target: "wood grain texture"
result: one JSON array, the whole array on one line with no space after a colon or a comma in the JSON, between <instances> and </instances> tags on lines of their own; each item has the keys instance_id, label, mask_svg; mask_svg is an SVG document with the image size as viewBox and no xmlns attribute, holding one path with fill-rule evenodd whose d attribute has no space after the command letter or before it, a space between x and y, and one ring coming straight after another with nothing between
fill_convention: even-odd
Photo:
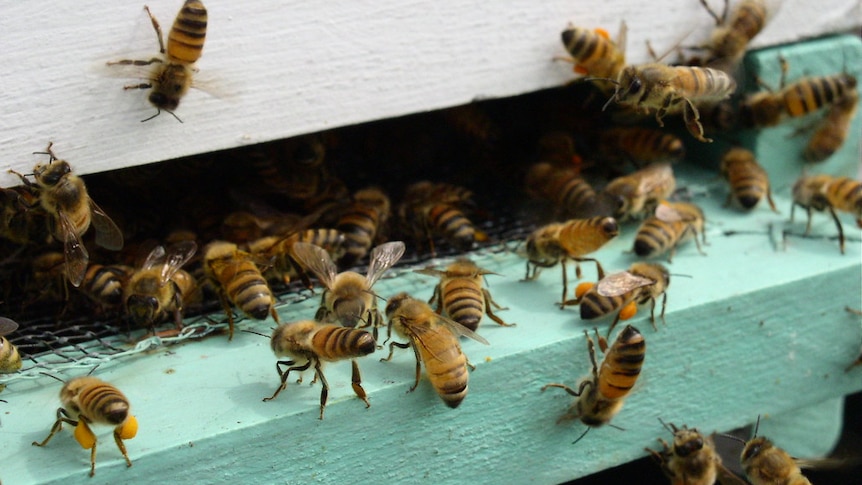
<instances>
[{"instance_id":1,"label":"wood grain texture","mask_svg":"<svg viewBox=\"0 0 862 485\"><path fill-rule=\"evenodd\" d=\"M630 63L648 61L645 40L649 39L660 52L679 42L700 44L714 23L697 1L640 2L629 0L590 2L517 0L501 5L475 0L446 5L426 0L374 2L370 1L294 2L207 0L210 26L198 77L210 79L223 96L215 97L193 89L176 112L185 121L184 125L165 115L144 124L140 120L154 114L144 92L120 89L127 81L105 75L104 63L134 54L147 58L157 52L156 39L140 4L87 0L43 10L27 2L1 0L0 33L3 42L0 105L0 186L18 183L5 170L30 171L37 157L30 155L54 140L56 150L81 174L153 162L266 141L355 123L462 104L477 98L510 96L564 83L572 78L570 67L550 60L565 53L558 37L568 22L615 32L623 19L629 26L627 53ZM770 45L857 28L862 22L862 8L857 0L786 0L753 46ZM161 0L148 4L167 30L181 2Z\"/></svg>"}]
</instances>

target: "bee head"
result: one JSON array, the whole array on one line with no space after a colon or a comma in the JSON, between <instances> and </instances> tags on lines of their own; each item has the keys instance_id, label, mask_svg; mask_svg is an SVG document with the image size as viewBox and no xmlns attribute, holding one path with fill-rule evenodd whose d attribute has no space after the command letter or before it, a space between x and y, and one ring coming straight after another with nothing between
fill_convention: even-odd
<instances>
[{"instance_id":1,"label":"bee head","mask_svg":"<svg viewBox=\"0 0 862 485\"><path fill-rule=\"evenodd\" d=\"M71 172L71 168L69 164L62 160L55 160L47 165L37 164L34 168L34 177L36 178L37 182L45 186L56 186L62 178Z\"/></svg>"},{"instance_id":2,"label":"bee head","mask_svg":"<svg viewBox=\"0 0 862 485\"><path fill-rule=\"evenodd\" d=\"M405 292L401 292L390 298L387 303L385 310L386 317L390 317L401 308L401 306L411 297Z\"/></svg>"},{"instance_id":3,"label":"bee head","mask_svg":"<svg viewBox=\"0 0 862 485\"><path fill-rule=\"evenodd\" d=\"M126 307L131 320L138 325L148 326L152 324L155 318L159 314L160 306L158 299L152 296L138 295L130 295L126 301Z\"/></svg>"}]
</instances>

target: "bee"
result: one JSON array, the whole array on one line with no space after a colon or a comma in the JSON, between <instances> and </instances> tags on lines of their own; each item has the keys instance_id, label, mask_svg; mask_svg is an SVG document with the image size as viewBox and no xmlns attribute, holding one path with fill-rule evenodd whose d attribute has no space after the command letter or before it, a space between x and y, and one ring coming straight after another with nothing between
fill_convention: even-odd
<instances>
[{"instance_id":1,"label":"bee","mask_svg":"<svg viewBox=\"0 0 862 485\"><path fill-rule=\"evenodd\" d=\"M104 265L91 263L88 267L83 281L79 289L86 296L92 301L98 304L113 307L119 307L123 302L123 288L127 280L134 271L131 267L123 265Z\"/></svg>"},{"instance_id":2,"label":"bee","mask_svg":"<svg viewBox=\"0 0 862 485\"><path fill-rule=\"evenodd\" d=\"M859 97L857 91L853 90L834 102L823 120L819 122L818 127L812 135L803 153L804 158L809 162L815 163L824 161L835 153L843 144L849 132L851 123L856 114Z\"/></svg>"},{"instance_id":3,"label":"bee","mask_svg":"<svg viewBox=\"0 0 862 485\"><path fill-rule=\"evenodd\" d=\"M14 321L5 317L0 317L0 374L13 373L18 371L22 366L22 361L18 350L5 336L17 330L18 324Z\"/></svg>"},{"instance_id":4,"label":"bee","mask_svg":"<svg viewBox=\"0 0 862 485\"><path fill-rule=\"evenodd\" d=\"M628 270L608 275L597 283L581 283L576 289L576 300L564 301L564 305L580 305L580 315L583 320L595 319L616 312L614 320L607 332L608 336L620 320L627 320L635 316L639 305L651 302L651 321L655 330L656 329L654 312L657 298L662 297L662 310L660 316L663 322L667 297L666 290L669 285L670 272L660 264L638 262L631 265Z\"/></svg>"},{"instance_id":5,"label":"bee","mask_svg":"<svg viewBox=\"0 0 862 485\"><path fill-rule=\"evenodd\" d=\"M185 306L197 296L198 286L195 278L180 268L192 258L197 248L195 241L186 241L173 244L166 250L164 246L158 245L150 252L141 266L129 278L122 295L126 311L134 323L144 327L151 328L166 315L172 315L177 329L182 329L182 317Z\"/></svg>"},{"instance_id":6,"label":"bee","mask_svg":"<svg viewBox=\"0 0 862 485\"><path fill-rule=\"evenodd\" d=\"M335 227L343 233L345 237L344 245L345 254L340 262L345 265L350 266L363 259L381 233L381 229L386 223L391 210L390 198L381 189L374 187L370 187L357 191L353 196L353 202L342 212Z\"/></svg>"},{"instance_id":7,"label":"bee","mask_svg":"<svg viewBox=\"0 0 862 485\"><path fill-rule=\"evenodd\" d=\"M748 44L764 27L770 15L765 0L743 0L737 4L728 22L728 1L725 0L723 13L720 18L709 6L705 0L699 0L715 20L716 26L712 33L709 41L704 47L709 53L708 57L701 60L700 64L720 69L726 72L732 72L740 62L746 51Z\"/></svg>"},{"instance_id":8,"label":"bee","mask_svg":"<svg viewBox=\"0 0 862 485\"><path fill-rule=\"evenodd\" d=\"M222 305L229 321L229 340L232 340L234 323L233 314L230 308L230 302L239 307L246 315L258 320L265 320L269 314L278 324L279 320L275 307L275 299L252 254L239 249L236 244L224 241L212 241L203 250L204 270L207 278L215 284Z\"/></svg>"},{"instance_id":9,"label":"bee","mask_svg":"<svg viewBox=\"0 0 862 485\"><path fill-rule=\"evenodd\" d=\"M49 164L45 165L40 163L35 165L33 174L40 204L49 215L49 230L57 240L63 242L66 261L66 273L69 280L75 287L80 286L87 270L89 255L81 239L92 223L96 230L96 244L110 250L120 250L123 246L123 236L121 231L105 212L89 197L85 183L80 177L72 173L69 163L56 157L52 150L52 143L49 143L46 153L50 156ZM33 186L23 175L10 171L21 178L26 186Z\"/></svg>"},{"instance_id":10,"label":"bee","mask_svg":"<svg viewBox=\"0 0 862 485\"><path fill-rule=\"evenodd\" d=\"M201 0L186 0L178 14L168 34L166 50L160 25L147 6L144 7L155 31L160 48L161 57L154 57L148 60L124 60L108 62L108 65L124 65L145 66L156 64L147 83L125 86L124 89L152 89L148 97L149 102L157 109L156 114L141 121L149 121L165 110L181 122L174 112L177 108L181 99L192 85L193 75L197 70L192 66L201 57L205 40L207 25L207 11Z\"/></svg>"},{"instance_id":11,"label":"bee","mask_svg":"<svg viewBox=\"0 0 862 485\"><path fill-rule=\"evenodd\" d=\"M578 174L578 170L571 166L555 166L547 162L540 162L531 166L526 177L527 190L532 196L550 201L562 217L589 217L596 202L596 193L592 186Z\"/></svg>"},{"instance_id":12,"label":"bee","mask_svg":"<svg viewBox=\"0 0 862 485\"><path fill-rule=\"evenodd\" d=\"M672 163L683 159L685 155L685 148L681 139L674 135L658 130L639 127L617 127L601 131L598 138L598 153L601 158L615 164L630 163L636 168L641 168L654 163Z\"/></svg>"},{"instance_id":13,"label":"bee","mask_svg":"<svg viewBox=\"0 0 862 485\"><path fill-rule=\"evenodd\" d=\"M418 238L427 238L432 253L434 253L432 236L437 233L459 249L465 251L470 249L480 235L473 223L462 210L471 205L472 192L459 186L421 181L408 187L399 210L400 218Z\"/></svg>"},{"instance_id":14,"label":"bee","mask_svg":"<svg viewBox=\"0 0 862 485\"><path fill-rule=\"evenodd\" d=\"M26 185L12 188L0 188L0 238L6 239L20 246L31 244L48 244L53 237L46 230L45 214L40 211L29 210L29 208L38 206L38 189Z\"/></svg>"},{"instance_id":15,"label":"bee","mask_svg":"<svg viewBox=\"0 0 862 485\"><path fill-rule=\"evenodd\" d=\"M655 110L655 118L659 126L664 126L662 119L668 114L682 111L684 122L689 132L698 140L711 143L713 139L705 138L697 105L717 103L731 96L736 89L736 82L733 77L718 69L683 66L668 66L657 62L634 66L627 66L620 72L614 94L607 103L614 101L624 107L630 107L646 112Z\"/></svg>"},{"instance_id":16,"label":"bee","mask_svg":"<svg viewBox=\"0 0 862 485\"><path fill-rule=\"evenodd\" d=\"M456 409L467 395L469 375L467 369L469 363L460 346L459 336L465 336L487 345L488 343L485 339L463 326L435 313L427 303L411 297L404 291L388 299L385 311L388 321L388 341L393 328L398 335L407 339L409 343L389 342L389 355L380 361L391 361L395 346L404 349L412 346L416 359L416 372L414 385L409 389L410 393L418 386L422 362L424 362L429 380L437 393L448 407Z\"/></svg>"},{"instance_id":17,"label":"bee","mask_svg":"<svg viewBox=\"0 0 862 485\"><path fill-rule=\"evenodd\" d=\"M554 59L572 63L576 73L593 77L615 79L625 65L625 52L627 28L625 22L621 22L616 42L612 41L607 31L598 28L593 30L574 26L570 24L561 34L562 43L571 57L558 57Z\"/></svg>"},{"instance_id":18,"label":"bee","mask_svg":"<svg viewBox=\"0 0 862 485\"><path fill-rule=\"evenodd\" d=\"M645 355L646 347L645 339L635 327L627 325L620 333L608 352L606 339L596 335L601 350L606 353L600 369L597 364L595 353L595 343L585 331L592 368L592 374L580 382L577 391L564 384L552 383L542 387L542 392L550 387L561 388L569 394L578 398L557 422L578 419L589 427L598 427L610 422L623 406L625 397L630 393L640 373ZM582 438L590 428L587 429L578 440Z\"/></svg>"},{"instance_id":19,"label":"bee","mask_svg":"<svg viewBox=\"0 0 862 485\"><path fill-rule=\"evenodd\" d=\"M315 319L327 323L338 323L346 327L372 327L376 337L377 328L382 326L382 318L377 308L376 297L372 290L374 283L401 258L406 248L402 241L384 243L371 251L369 267L365 276L352 271L346 271L339 273L337 267L328 253L320 247L310 243L298 242L293 245L292 254L300 264L316 275L326 289L323 294Z\"/></svg>"},{"instance_id":20,"label":"bee","mask_svg":"<svg viewBox=\"0 0 862 485\"><path fill-rule=\"evenodd\" d=\"M276 367L281 383L272 396L262 401L274 400L280 392L286 388L289 374L293 371L303 372L313 366L315 375L314 380L320 379L322 386L320 398L320 412L319 419L323 419L329 388L328 383L322 371L322 362L332 362L349 358L352 359L352 386L357 396L365 402L366 407L370 407L365 390L361 387L361 376L355 358L367 355L376 350L376 343L372 335L363 330L331 324L324 324L310 320L305 320L278 325L272 334L271 347L277 358L287 357L287 360L278 360ZM282 366L287 366L286 370L282 371Z\"/></svg>"},{"instance_id":21,"label":"bee","mask_svg":"<svg viewBox=\"0 0 862 485\"><path fill-rule=\"evenodd\" d=\"M828 210L837 227L841 253L844 254L845 243L842 225L836 214L835 210L849 212L854 216L858 227L862 228L862 182L845 177L835 177L828 175L806 175L799 178L794 185L792 192L793 196L793 203L791 207L791 223L793 220L794 210L797 205L805 209L807 214L806 235L810 233L812 210L821 211Z\"/></svg>"},{"instance_id":22,"label":"bee","mask_svg":"<svg viewBox=\"0 0 862 485\"><path fill-rule=\"evenodd\" d=\"M48 251L33 258L31 263L32 279L32 285L28 285L28 289L38 292L39 296L34 299L39 300L45 299L57 302L68 300L69 296L66 281L65 257L63 253L54 251ZM86 288L86 276L83 283Z\"/></svg>"},{"instance_id":23,"label":"bee","mask_svg":"<svg viewBox=\"0 0 862 485\"><path fill-rule=\"evenodd\" d=\"M799 466L795 459L782 449L774 445L771 441L764 437L756 437L757 429L755 429L755 437L746 442L740 457L740 462L746 476L752 485L811 485L810 481L802 474Z\"/></svg>"},{"instance_id":24,"label":"bee","mask_svg":"<svg viewBox=\"0 0 862 485\"><path fill-rule=\"evenodd\" d=\"M663 425L673 433L673 442L672 446L659 437L659 441L663 446L663 450L657 451L645 448L659 464L665 474L670 480L672 485L713 485L718 478L722 485L741 485L745 483L724 467L720 456L716 450L711 436L705 436L695 428L678 428L672 423Z\"/></svg>"},{"instance_id":25,"label":"bee","mask_svg":"<svg viewBox=\"0 0 862 485\"><path fill-rule=\"evenodd\" d=\"M619 225L613 217L598 217L587 219L572 219L563 223L552 223L537 229L526 238L526 274L524 280L529 281L533 280L539 275L539 268L550 267L560 263L562 267L563 290L561 304L563 309L568 287L568 280L565 262L570 259L576 262L576 277L581 278L580 262L590 261L595 263L599 279L604 278L604 272L598 260L584 256L596 251L619 234Z\"/></svg>"},{"instance_id":26,"label":"bee","mask_svg":"<svg viewBox=\"0 0 862 485\"><path fill-rule=\"evenodd\" d=\"M311 287L310 282L302 268L294 259L292 255L293 246L298 242L310 243L321 247L329 254L332 259L337 260L344 252L345 234L336 229L319 228L291 232L284 236L266 236L251 242L247 244L249 252L272 262L272 266L265 272L266 276L274 275L274 279L287 284L296 277L301 277L307 286Z\"/></svg>"},{"instance_id":27,"label":"bee","mask_svg":"<svg viewBox=\"0 0 862 485\"><path fill-rule=\"evenodd\" d=\"M802 78L791 84L786 84L786 74L788 70L788 62L783 58L779 58L781 67L780 90L775 92L761 80L757 82L767 90L748 95L742 102L740 108L740 120L747 127L761 128L775 126L788 117L800 117L814 112L843 98L855 90L857 81L855 77L846 73L829 76L811 77Z\"/></svg>"},{"instance_id":28,"label":"bee","mask_svg":"<svg viewBox=\"0 0 862 485\"><path fill-rule=\"evenodd\" d=\"M138 428L137 419L130 412L130 403L124 394L111 384L91 376L84 376L71 379L65 383L60 392L61 407L57 410L56 419L48 436L41 442L32 442L34 446L45 446L56 433L61 430L63 422L75 427L74 435L77 442L85 449L91 449L90 464L90 477L95 475L96 437L90 427L93 423L114 426L114 440L125 459L128 467L132 466L123 440L135 438Z\"/></svg>"},{"instance_id":29,"label":"bee","mask_svg":"<svg viewBox=\"0 0 862 485\"><path fill-rule=\"evenodd\" d=\"M448 317L472 331L476 331L484 314L486 314L499 325L506 326L516 325L506 323L492 311L492 305L497 308L501 308L492 298L489 290L483 287L482 280L485 275L496 274L477 266L472 260L466 258L459 258L452 263L443 271L429 268L413 270L420 274L439 277L440 281L428 303L432 306L436 301L437 307L435 311L439 314L444 309Z\"/></svg>"},{"instance_id":30,"label":"bee","mask_svg":"<svg viewBox=\"0 0 862 485\"><path fill-rule=\"evenodd\" d=\"M720 169L722 176L728 181L731 190L724 205L729 205L732 199L736 200L742 208L749 210L754 208L765 195L772 211L778 212L772 199L769 181L767 172L759 165L752 152L739 146L729 150L722 159Z\"/></svg>"},{"instance_id":31,"label":"bee","mask_svg":"<svg viewBox=\"0 0 862 485\"><path fill-rule=\"evenodd\" d=\"M660 163L647 166L630 174L615 178L602 190L618 204L614 214L619 220L625 220L633 218L640 218L652 212L660 200L668 197L675 191L676 183L672 168L669 163Z\"/></svg>"},{"instance_id":32,"label":"bee","mask_svg":"<svg viewBox=\"0 0 862 485\"><path fill-rule=\"evenodd\" d=\"M704 218L702 210L694 204L683 202L670 202L664 201L656 207L654 215L644 221L636 233L633 251L640 257L654 257L668 252L668 263L671 261L678 245L690 239L694 239L699 253L704 254L697 236L700 234L705 245Z\"/></svg>"}]
</instances>

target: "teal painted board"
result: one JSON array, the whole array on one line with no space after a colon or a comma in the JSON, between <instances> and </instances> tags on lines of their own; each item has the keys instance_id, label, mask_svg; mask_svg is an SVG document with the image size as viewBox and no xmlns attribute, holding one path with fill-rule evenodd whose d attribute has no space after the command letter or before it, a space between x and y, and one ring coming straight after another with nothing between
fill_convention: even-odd
<instances>
[{"instance_id":1,"label":"teal painted board","mask_svg":"<svg viewBox=\"0 0 862 485\"><path fill-rule=\"evenodd\" d=\"M466 340L462 347L478 368L471 375L469 396L456 411L445 407L424 377L415 393L406 393L413 381L414 361L410 350L397 352L391 363L378 362L383 350L362 361L363 383L371 398L369 410L351 393L348 363L329 364L325 371L332 387L325 420L318 420L319 386L291 384L274 402L261 402L278 384L268 339L240 331L231 343L221 334L200 342L170 347L99 368L96 373L127 393L142 428L127 444L134 466L127 470L108 433L102 432L95 481L87 477L88 455L67 435L57 437L44 449L29 444L45 437L54 418L60 384L50 379L14 382L6 390L1 439L5 454L2 476L4 483L99 483L152 480L227 482L253 477L259 482L310 483L392 483L420 479L441 483L562 482L643 456L643 448L665 434L657 418L710 431L735 428L763 415L783 415L862 389L861 368L845 374L844 367L858 355L860 337L859 318L844 311L843 306L862 306L862 252L858 232L845 216L845 228L854 241L842 257L835 241L824 238L790 238L786 248L773 248L767 226L785 224L789 202L786 192L775 194L783 215L761 207L746 215L722 206L724 185L709 172L680 166L680 184L692 188L708 217L706 255L699 255L691 243L679 249L670 268L675 275L669 288L667 323L654 332L644 311L632 321L647 337L647 356L642 377L614 423L626 431L606 427L592 430L579 444L571 443L585 429L579 423L555 424L574 398L556 389L539 392L549 381L573 384L590 369L582 331L594 327L579 320L576 309L559 310L560 269L544 270L536 282L521 282L525 262L510 251L475 253L478 264L501 275L487 277L494 298L510 309L499 315L519 326L507 328L485 321L479 331L492 345ZM403 290L423 299L430 296L434 279L402 269L397 277L380 280L374 290L386 297ZM622 236L596 254L608 272L625 268L635 259L628 253L636 225L624 225ZM318 303L313 299L279 309L284 320L310 317ZM814 225L814 234L829 236L835 232L830 219L822 215ZM273 324L244 321L238 327L267 332ZM594 269L585 265L585 278L594 278Z\"/></svg>"}]
</instances>

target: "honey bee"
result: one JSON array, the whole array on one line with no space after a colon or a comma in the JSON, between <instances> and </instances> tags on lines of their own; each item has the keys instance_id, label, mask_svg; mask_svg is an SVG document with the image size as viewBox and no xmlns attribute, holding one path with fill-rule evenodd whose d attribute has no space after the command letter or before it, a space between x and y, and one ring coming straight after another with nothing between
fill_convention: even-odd
<instances>
[{"instance_id":1,"label":"honey bee","mask_svg":"<svg viewBox=\"0 0 862 485\"><path fill-rule=\"evenodd\" d=\"M682 243L692 238L695 242L699 253L705 254L697 237L699 233L705 245L704 218L702 210L694 204L682 202L670 202L664 201L656 207L654 215L643 222L636 234L633 250L640 257L654 257L668 252L668 262L671 262L677 246Z\"/></svg>"},{"instance_id":2,"label":"honey bee","mask_svg":"<svg viewBox=\"0 0 862 485\"><path fill-rule=\"evenodd\" d=\"M293 245L293 255L300 264L316 275L326 289L323 294L315 319L327 323L338 323L346 327L372 327L376 338L377 328L382 326L382 318L377 308L376 297L372 290L374 283L401 258L406 248L402 241L384 243L374 248L371 253L369 266L365 276L352 271L346 271L339 273L337 267L328 253L320 247L310 243L298 242Z\"/></svg>"},{"instance_id":3,"label":"honey bee","mask_svg":"<svg viewBox=\"0 0 862 485\"><path fill-rule=\"evenodd\" d=\"M432 306L436 300L437 306L436 310L438 314L444 309L449 318L472 331L476 331L484 314L486 314L499 325L506 326L516 325L506 323L492 311L492 305L497 308L501 308L492 298L489 290L483 287L482 280L485 275L496 274L477 266L472 260L465 258L459 258L448 266L445 271L429 268L413 270L420 274L439 277L440 281L428 303Z\"/></svg>"},{"instance_id":4,"label":"honey bee","mask_svg":"<svg viewBox=\"0 0 862 485\"><path fill-rule=\"evenodd\" d=\"M664 126L662 119L668 114L682 111L684 122L689 132L698 140L704 142L713 142L705 136L696 104L712 104L717 103L731 96L736 89L736 82L733 77L718 69L683 66L669 66L658 63L650 63L645 65L627 66L621 71L618 78L615 92L608 102L614 101L624 107L638 109L644 112L655 110L655 118L659 126Z\"/></svg>"},{"instance_id":5,"label":"honey bee","mask_svg":"<svg viewBox=\"0 0 862 485\"><path fill-rule=\"evenodd\" d=\"M616 42L612 41L607 31L600 29L591 30L570 25L561 34L562 43L571 57L557 57L554 59L574 63L574 71L579 74L589 75L593 77L615 79L625 65L625 52L627 28L625 22L621 22Z\"/></svg>"},{"instance_id":6,"label":"honey bee","mask_svg":"<svg viewBox=\"0 0 862 485\"><path fill-rule=\"evenodd\" d=\"M835 177L828 175L804 175L797 180L793 188L793 204L791 208L791 223L793 220L794 210L797 205L805 209L807 214L806 235L810 233L812 210L821 211L828 211L837 225L841 253L844 254L845 243L842 225L835 212L837 210L851 213L856 220L858 226L862 229L862 182L845 177Z\"/></svg>"},{"instance_id":7,"label":"honey bee","mask_svg":"<svg viewBox=\"0 0 862 485\"><path fill-rule=\"evenodd\" d=\"M713 485L718 480L723 485L744 485L745 482L737 477L723 466L721 458L715 448L712 437L703 435L696 428L678 427L671 423L665 425L673 434L673 446L669 445L665 440L659 438L659 442L663 445L663 450L657 451L645 448L659 464L665 474L670 480L672 485Z\"/></svg>"},{"instance_id":8,"label":"honey bee","mask_svg":"<svg viewBox=\"0 0 862 485\"><path fill-rule=\"evenodd\" d=\"M5 317L0 317L0 374L13 373L18 371L22 366L22 361L18 350L5 336L17 330L18 324L14 321Z\"/></svg>"},{"instance_id":9,"label":"honey bee","mask_svg":"<svg viewBox=\"0 0 862 485\"><path fill-rule=\"evenodd\" d=\"M154 57L148 60L124 60L108 62L108 65L125 65L144 66L156 64L150 75L148 82L127 86L123 89L152 89L147 100L157 109L156 114L141 121L149 121L165 110L181 122L174 112L177 108L181 99L192 85L193 75L197 70L192 66L201 56L205 40L207 25L207 11L201 0L186 0L169 31L166 50L160 25L147 6L144 6L157 36L161 57Z\"/></svg>"},{"instance_id":10,"label":"honey bee","mask_svg":"<svg viewBox=\"0 0 862 485\"><path fill-rule=\"evenodd\" d=\"M279 320L275 307L275 299L271 290L256 263L253 255L238 248L236 244L224 241L212 241L204 249L203 254L204 268L207 278L215 284L220 300L229 321L229 340L232 340L234 325L233 313L230 308L230 303L234 304L250 317L259 320L265 320L269 314L278 324Z\"/></svg>"},{"instance_id":11,"label":"honey bee","mask_svg":"<svg viewBox=\"0 0 862 485\"><path fill-rule=\"evenodd\" d=\"M783 58L779 58L781 67L780 90L775 92L761 80L757 80L766 90L747 96L742 102L740 108L740 120L745 126L758 128L775 126L788 117L799 117L812 113L841 99L855 91L857 81L855 77L846 73L829 76L811 77L802 78L791 84L786 84L786 74L788 70L788 62Z\"/></svg>"},{"instance_id":12,"label":"honey bee","mask_svg":"<svg viewBox=\"0 0 862 485\"><path fill-rule=\"evenodd\" d=\"M197 296L198 286L196 280L188 273L180 268L195 255L197 245L193 240L173 244L166 250L164 246L156 246L148 255L140 268L136 270L129 278L122 295L126 311L132 321L140 326L151 328L164 317L171 314L177 329L182 329L182 317L185 306Z\"/></svg>"},{"instance_id":13,"label":"honey bee","mask_svg":"<svg viewBox=\"0 0 862 485\"><path fill-rule=\"evenodd\" d=\"M618 219L623 220L634 218L640 218L652 212L659 201L668 197L673 193L676 187L676 183L672 168L669 163L660 163L647 166L630 174L613 179L604 189L604 193L610 196L617 204L615 215Z\"/></svg>"},{"instance_id":14,"label":"honey bee","mask_svg":"<svg viewBox=\"0 0 862 485\"><path fill-rule=\"evenodd\" d=\"M707 58L701 60L700 64L719 69L729 73L735 70L745 53L749 42L764 28L770 14L765 0L743 0L737 4L728 22L728 1L725 0L723 13L720 18L709 6L705 0L699 0L715 20L716 26L712 33L709 41L703 48L710 52Z\"/></svg>"},{"instance_id":15,"label":"honey bee","mask_svg":"<svg viewBox=\"0 0 862 485\"><path fill-rule=\"evenodd\" d=\"M598 138L598 153L601 158L614 164L631 163L634 167L639 168L655 163L672 163L683 159L685 155L685 148L681 139L671 134L658 130L639 127L617 127L601 131Z\"/></svg>"},{"instance_id":16,"label":"honey bee","mask_svg":"<svg viewBox=\"0 0 862 485\"><path fill-rule=\"evenodd\" d=\"M98 304L113 307L117 307L123 303L123 288L126 281L133 272L133 268L123 265L104 265L91 263L88 267L83 281L79 289L86 296L92 301Z\"/></svg>"},{"instance_id":17,"label":"honey bee","mask_svg":"<svg viewBox=\"0 0 862 485\"><path fill-rule=\"evenodd\" d=\"M567 166L555 166L547 162L539 162L530 167L526 177L527 191L534 197L550 201L562 217L586 217L590 216L596 201L596 192L585 179L579 176L578 171L575 167Z\"/></svg>"},{"instance_id":18,"label":"honey bee","mask_svg":"<svg viewBox=\"0 0 862 485\"><path fill-rule=\"evenodd\" d=\"M340 262L345 265L350 266L364 258L378 237L389 216L391 209L390 199L380 188L370 187L357 191L353 196L353 202L344 210L336 224L336 229L340 230L345 236L344 246L345 254Z\"/></svg>"},{"instance_id":19,"label":"honey bee","mask_svg":"<svg viewBox=\"0 0 862 485\"><path fill-rule=\"evenodd\" d=\"M271 347L277 358L287 357L287 360L278 360L276 367L281 383L272 396L262 401L274 400L280 392L286 388L289 375L292 371L303 372L313 366L315 375L314 381L320 379L322 386L320 401L320 412L319 419L323 420L329 389L328 383L322 371L322 362L332 362L350 358L352 363L352 386L357 396L365 402L366 407L370 407L365 390L361 387L361 376L355 358L367 355L376 350L376 343L372 335L363 330L331 324L324 324L309 320L280 324L272 334ZM282 366L287 366L286 370L282 371Z\"/></svg>"},{"instance_id":20,"label":"honey bee","mask_svg":"<svg viewBox=\"0 0 862 485\"><path fill-rule=\"evenodd\" d=\"M18 245L23 246L30 244L48 244L53 237L47 232L44 214L40 211L33 211L28 208L38 206L38 189L26 185L12 188L0 188L0 238L6 239Z\"/></svg>"},{"instance_id":21,"label":"honey bee","mask_svg":"<svg viewBox=\"0 0 862 485\"><path fill-rule=\"evenodd\" d=\"M601 350L606 353L599 370L595 354L595 343L585 331L592 368L592 375L580 381L577 391L564 384L553 383L542 386L542 392L550 387L561 388L569 394L578 398L557 422L578 419L589 427L598 427L610 422L623 406L625 397L630 393L640 373L645 355L646 343L641 333L633 326L627 325L620 333L608 352L606 339L596 335ZM581 439L590 428L587 429L576 442Z\"/></svg>"},{"instance_id":22,"label":"honey bee","mask_svg":"<svg viewBox=\"0 0 862 485\"><path fill-rule=\"evenodd\" d=\"M757 437L755 432L755 437L747 441L741 454L740 461L746 476L752 485L811 485L810 481L802 474L799 466L795 459L782 449L774 445L771 441L764 437Z\"/></svg>"},{"instance_id":23,"label":"honey bee","mask_svg":"<svg viewBox=\"0 0 862 485\"><path fill-rule=\"evenodd\" d=\"M54 251L48 251L33 258L31 263L32 277L32 287L28 286L28 289L36 291L40 295L35 300L47 299L49 301L66 301L69 297L66 281L65 257L63 253ZM86 288L86 277L83 284Z\"/></svg>"},{"instance_id":24,"label":"honey bee","mask_svg":"<svg viewBox=\"0 0 862 485\"><path fill-rule=\"evenodd\" d=\"M819 122L818 127L812 135L803 153L804 158L809 162L815 163L824 161L835 153L843 144L849 132L851 123L856 114L859 97L857 91L853 90L834 102L823 120Z\"/></svg>"},{"instance_id":25,"label":"honey bee","mask_svg":"<svg viewBox=\"0 0 862 485\"><path fill-rule=\"evenodd\" d=\"M739 146L729 150L722 159L720 169L723 177L728 181L731 190L724 205L729 205L732 199L736 200L742 208L749 210L754 208L765 195L772 211L778 212L772 199L769 181L767 172L758 164L752 152Z\"/></svg>"},{"instance_id":26,"label":"honey bee","mask_svg":"<svg viewBox=\"0 0 862 485\"><path fill-rule=\"evenodd\" d=\"M467 395L469 375L467 369L469 363L460 346L459 336L465 336L487 345L486 340L462 325L436 314L427 303L411 297L406 293L402 292L388 299L385 312L388 319L388 341L393 328L398 335L408 340L409 343L389 342L389 355L380 361L391 361L395 346L404 349L412 346L416 359L416 372L415 381L409 392L415 390L419 382L422 361L424 362L429 380L437 393L448 407L456 409Z\"/></svg>"},{"instance_id":27,"label":"honey bee","mask_svg":"<svg viewBox=\"0 0 862 485\"><path fill-rule=\"evenodd\" d=\"M427 238L432 255L434 251L432 236L437 233L460 250L469 250L480 235L473 223L461 209L471 204L472 192L461 187L443 183L433 183L426 180L410 185L406 191L399 212L401 219L419 239Z\"/></svg>"},{"instance_id":28,"label":"honey bee","mask_svg":"<svg viewBox=\"0 0 862 485\"><path fill-rule=\"evenodd\" d=\"M550 267L560 263L562 267L563 290L561 304L561 309L568 292L568 283L566 267L566 261L570 259L576 262L576 276L580 279L581 273L579 263L587 261L595 262L599 280L604 277L604 270L598 260L584 256L596 251L619 234L619 225L613 217L599 217L587 219L572 219L563 223L552 223L537 229L526 238L526 272L524 280L529 281L533 280L539 275L539 268Z\"/></svg>"},{"instance_id":29,"label":"honey bee","mask_svg":"<svg viewBox=\"0 0 862 485\"><path fill-rule=\"evenodd\" d=\"M345 234L336 229L319 228L291 232L284 236L266 236L251 242L247 244L249 252L272 262L272 266L265 272L265 276L275 275L274 279L287 284L297 276L303 279L308 287L312 287L302 267L293 259L292 252L293 246L298 242L310 243L321 247L336 261L344 252Z\"/></svg>"},{"instance_id":30,"label":"honey bee","mask_svg":"<svg viewBox=\"0 0 862 485\"><path fill-rule=\"evenodd\" d=\"M128 467L132 466L123 440L135 438L138 428L137 418L131 414L129 401L121 391L112 385L95 377L84 376L71 379L65 383L60 392L61 407L57 410L56 419L49 435L41 442L32 442L34 446L45 446L56 433L61 430L64 422L75 427L74 435L77 442L85 449L91 449L90 463L90 477L95 475L96 437L90 427L93 423L114 426L114 440L125 459Z\"/></svg>"},{"instance_id":31,"label":"honey bee","mask_svg":"<svg viewBox=\"0 0 862 485\"><path fill-rule=\"evenodd\" d=\"M66 273L69 280L76 287L80 286L87 270L89 255L81 239L92 223L96 230L96 244L110 250L120 250L123 245L123 235L119 228L89 196L83 179L72 173L68 162L58 159L52 151L52 143L49 143L46 153L51 157L48 164L36 164L33 172L40 205L49 215L49 231L64 244L64 253L66 260ZM21 179L26 186L34 185L22 175L10 170Z\"/></svg>"},{"instance_id":32,"label":"honey bee","mask_svg":"<svg viewBox=\"0 0 862 485\"><path fill-rule=\"evenodd\" d=\"M651 302L651 321L655 330L656 329L654 312L657 298L662 297L662 310L660 316L663 322L667 297L666 290L669 285L670 273L663 265L637 262L631 265L628 270L608 275L596 284L582 283L576 289L576 300L564 301L564 305L580 305L580 315L583 320L595 319L616 312L614 320L607 332L608 337L620 320L627 320L635 316L639 305Z\"/></svg>"}]
</instances>

